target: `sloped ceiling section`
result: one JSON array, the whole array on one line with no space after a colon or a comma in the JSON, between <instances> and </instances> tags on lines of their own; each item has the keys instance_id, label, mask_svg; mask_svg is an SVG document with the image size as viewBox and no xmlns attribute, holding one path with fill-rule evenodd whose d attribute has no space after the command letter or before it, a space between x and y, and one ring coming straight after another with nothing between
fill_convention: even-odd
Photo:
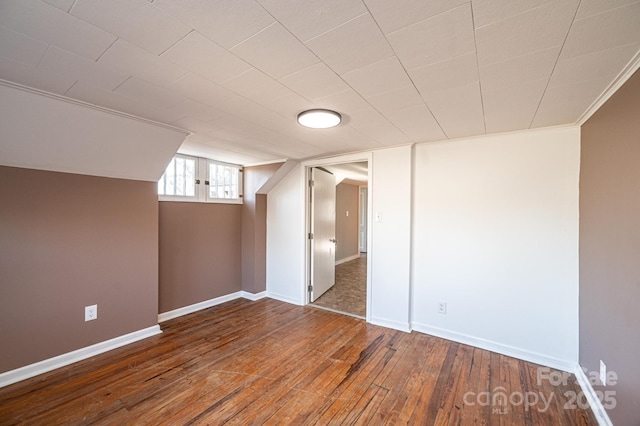
<instances>
[{"instance_id":1,"label":"sloped ceiling section","mask_svg":"<svg viewBox=\"0 0 640 426\"><path fill-rule=\"evenodd\" d=\"M192 132L181 150L244 164L288 158L296 159L396 145L575 123L638 55L640 47L640 1L632 0L201 0L4 0L0 1L0 78L186 129ZM307 108L331 108L343 114L345 122L337 128L324 131L301 128L296 122L296 114Z\"/></svg>"},{"instance_id":2,"label":"sloped ceiling section","mask_svg":"<svg viewBox=\"0 0 640 426\"><path fill-rule=\"evenodd\" d=\"M367 185L368 179L368 162L355 162L353 163L347 163L325 166L323 167L333 173L336 179L336 185L344 181L356 185Z\"/></svg>"},{"instance_id":3,"label":"sloped ceiling section","mask_svg":"<svg viewBox=\"0 0 640 426\"><path fill-rule=\"evenodd\" d=\"M187 134L178 129L174 129L69 101L0 83L0 128L2 132L0 140L0 165L118 178L148 181L157 181Z\"/></svg>"}]
</instances>

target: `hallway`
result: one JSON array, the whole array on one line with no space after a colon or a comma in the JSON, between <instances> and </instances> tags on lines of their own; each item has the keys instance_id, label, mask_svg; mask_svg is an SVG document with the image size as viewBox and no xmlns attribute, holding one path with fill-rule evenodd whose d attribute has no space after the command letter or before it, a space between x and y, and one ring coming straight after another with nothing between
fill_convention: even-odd
<instances>
[{"instance_id":1,"label":"hallway","mask_svg":"<svg viewBox=\"0 0 640 426\"><path fill-rule=\"evenodd\" d=\"M360 258L341 264L336 266L336 284L312 304L318 306L364 318L366 314L366 287L367 257L366 253L361 253Z\"/></svg>"}]
</instances>

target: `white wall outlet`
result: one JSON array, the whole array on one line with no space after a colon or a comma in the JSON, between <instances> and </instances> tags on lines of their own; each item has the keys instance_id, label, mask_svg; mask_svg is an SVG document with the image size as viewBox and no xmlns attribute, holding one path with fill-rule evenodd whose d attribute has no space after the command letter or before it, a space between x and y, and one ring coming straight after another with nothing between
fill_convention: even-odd
<instances>
[{"instance_id":1,"label":"white wall outlet","mask_svg":"<svg viewBox=\"0 0 640 426\"><path fill-rule=\"evenodd\" d=\"M606 366L602 360L600 360L600 380L602 385L605 386L606 386L607 378Z\"/></svg>"},{"instance_id":2,"label":"white wall outlet","mask_svg":"<svg viewBox=\"0 0 640 426\"><path fill-rule=\"evenodd\" d=\"M87 321L96 320L97 318L97 305L93 305L89 306L85 306L85 322Z\"/></svg>"},{"instance_id":3,"label":"white wall outlet","mask_svg":"<svg viewBox=\"0 0 640 426\"><path fill-rule=\"evenodd\" d=\"M446 314L447 307L447 303L444 301L439 301L438 304L438 313L442 314Z\"/></svg>"}]
</instances>

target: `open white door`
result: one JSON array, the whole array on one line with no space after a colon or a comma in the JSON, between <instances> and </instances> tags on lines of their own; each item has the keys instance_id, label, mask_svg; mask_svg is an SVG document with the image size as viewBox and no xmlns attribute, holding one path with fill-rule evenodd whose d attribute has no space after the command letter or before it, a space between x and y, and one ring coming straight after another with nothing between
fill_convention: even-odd
<instances>
[{"instance_id":1,"label":"open white door","mask_svg":"<svg viewBox=\"0 0 640 426\"><path fill-rule=\"evenodd\" d=\"M336 185L334 175L324 169L315 167L310 170L311 212L311 233L310 237L311 247L311 271L310 302L315 301L335 284L335 215Z\"/></svg>"}]
</instances>

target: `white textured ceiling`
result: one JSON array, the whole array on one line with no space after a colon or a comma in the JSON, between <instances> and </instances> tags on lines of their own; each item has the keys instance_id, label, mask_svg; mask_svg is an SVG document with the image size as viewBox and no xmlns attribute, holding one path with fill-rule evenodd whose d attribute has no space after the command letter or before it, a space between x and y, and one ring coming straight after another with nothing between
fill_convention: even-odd
<instances>
[{"instance_id":1,"label":"white textured ceiling","mask_svg":"<svg viewBox=\"0 0 640 426\"><path fill-rule=\"evenodd\" d=\"M302 158L404 144L572 123L578 120L637 55L640 48L640 1L618 0L254 0L0 0L0 78L189 130L181 151L244 164L287 158ZM295 118L300 111L315 107L335 109L345 116L343 124L335 129L315 130L299 127Z\"/></svg>"}]
</instances>

